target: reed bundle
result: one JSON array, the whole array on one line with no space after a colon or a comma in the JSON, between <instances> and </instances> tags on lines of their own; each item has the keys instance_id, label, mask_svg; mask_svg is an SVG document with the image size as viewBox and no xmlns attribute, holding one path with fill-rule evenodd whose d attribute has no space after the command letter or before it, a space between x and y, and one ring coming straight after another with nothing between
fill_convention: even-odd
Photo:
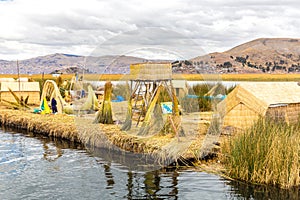
<instances>
[{"instance_id":1,"label":"reed bundle","mask_svg":"<svg viewBox=\"0 0 300 200\"><path fill-rule=\"evenodd\" d=\"M128 105L126 117L125 121L121 129L121 130L126 131L130 130L132 125L132 103L130 98L128 101Z\"/></svg>"},{"instance_id":2,"label":"reed bundle","mask_svg":"<svg viewBox=\"0 0 300 200\"><path fill-rule=\"evenodd\" d=\"M112 83L110 82L106 82L104 92L104 99L99 111L94 121L95 123L112 124L113 124L112 111L111 101L112 87Z\"/></svg>"}]
</instances>

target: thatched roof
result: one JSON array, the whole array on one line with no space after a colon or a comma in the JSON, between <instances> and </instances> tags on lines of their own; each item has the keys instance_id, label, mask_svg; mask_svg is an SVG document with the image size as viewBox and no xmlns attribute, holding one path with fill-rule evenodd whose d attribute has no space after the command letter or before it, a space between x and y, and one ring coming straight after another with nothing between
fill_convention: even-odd
<instances>
[{"instance_id":1,"label":"thatched roof","mask_svg":"<svg viewBox=\"0 0 300 200\"><path fill-rule=\"evenodd\" d=\"M13 91L33 92L40 92L40 87L38 82L5 82L1 82L0 85L0 92L7 92L9 91L8 87L9 88ZM20 85L20 89L19 91L19 87Z\"/></svg>"},{"instance_id":2,"label":"thatched roof","mask_svg":"<svg viewBox=\"0 0 300 200\"><path fill-rule=\"evenodd\" d=\"M15 82L15 79L13 78L0 78L0 82Z\"/></svg>"},{"instance_id":3,"label":"thatched roof","mask_svg":"<svg viewBox=\"0 0 300 200\"><path fill-rule=\"evenodd\" d=\"M131 64L130 67L130 79L133 80L149 80L153 81L158 80L171 80L172 78L172 67L171 63L165 63L161 62L163 63L143 63Z\"/></svg>"},{"instance_id":4,"label":"thatched roof","mask_svg":"<svg viewBox=\"0 0 300 200\"><path fill-rule=\"evenodd\" d=\"M283 103L299 103L300 101L300 86L295 82L259 82L255 83L244 83L240 84L240 87L242 87L251 93L257 98L263 101L269 105Z\"/></svg>"},{"instance_id":5,"label":"thatched roof","mask_svg":"<svg viewBox=\"0 0 300 200\"><path fill-rule=\"evenodd\" d=\"M25 77L21 77L16 80L18 83L18 81L23 82L28 82L29 80L29 78Z\"/></svg>"},{"instance_id":6,"label":"thatched roof","mask_svg":"<svg viewBox=\"0 0 300 200\"><path fill-rule=\"evenodd\" d=\"M298 86L297 82L246 82L238 85L227 97L227 98L218 104L218 108L221 113L225 114L235 107L237 105L241 103L245 105L250 109L262 115L264 115L269 107L273 105L279 104L283 104L300 103L300 86Z\"/></svg>"}]
</instances>

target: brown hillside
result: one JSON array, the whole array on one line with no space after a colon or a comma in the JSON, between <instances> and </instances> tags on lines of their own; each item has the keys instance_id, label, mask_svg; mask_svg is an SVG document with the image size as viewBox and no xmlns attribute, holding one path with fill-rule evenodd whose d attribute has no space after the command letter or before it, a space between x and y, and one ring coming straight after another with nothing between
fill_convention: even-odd
<instances>
[{"instance_id":1,"label":"brown hillside","mask_svg":"<svg viewBox=\"0 0 300 200\"><path fill-rule=\"evenodd\" d=\"M275 73L296 72L300 72L300 39L282 38L261 38L242 44L222 53L211 53L207 55L197 57L191 60L195 65L201 67L201 65L208 65L216 70L220 72L238 72L243 73L248 72L259 73L263 72L268 73Z\"/></svg>"},{"instance_id":2,"label":"brown hillside","mask_svg":"<svg viewBox=\"0 0 300 200\"><path fill-rule=\"evenodd\" d=\"M25 74L37 74L58 72L67 73L75 73L76 71L80 72L84 70L88 73L116 73L114 74L128 73L130 63L143 62L148 61L145 59L136 57L128 56L111 56L111 55L95 57L96 56L85 56L66 54L57 53L55 54L47 55L19 61L20 73ZM17 74L17 65L16 61L10 61L0 60L0 73L5 74Z\"/></svg>"}]
</instances>

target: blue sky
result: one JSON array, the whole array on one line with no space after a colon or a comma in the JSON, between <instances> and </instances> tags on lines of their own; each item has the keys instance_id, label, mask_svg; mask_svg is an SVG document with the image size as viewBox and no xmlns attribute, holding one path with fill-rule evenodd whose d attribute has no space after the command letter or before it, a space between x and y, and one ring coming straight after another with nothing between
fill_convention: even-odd
<instances>
[{"instance_id":1,"label":"blue sky","mask_svg":"<svg viewBox=\"0 0 300 200\"><path fill-rule=\"evenodd\" d=\"M258 38L267 37L286 37L299 38L300 16L300 6L297 0L280 0L276 1L266 0L229 0L225 1L217 0L164 0L147 0L143 1L133 0L120 1L114 0L108 1L98 0L20 0L6 1L0 0L0 59L17 60L55 53L66 53L84 55L125 54L150 58L181 58L188 59L206 53L218 51L224 51L242 43Z\"/></svg>"}]
</instances>

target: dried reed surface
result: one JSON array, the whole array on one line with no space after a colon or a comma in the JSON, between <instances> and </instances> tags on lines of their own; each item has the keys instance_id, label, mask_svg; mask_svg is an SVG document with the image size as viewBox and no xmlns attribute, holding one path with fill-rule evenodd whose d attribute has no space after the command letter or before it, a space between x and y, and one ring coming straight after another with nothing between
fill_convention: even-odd
<instances>
[{"instance_id":1,"label":"dried reed surface","mask_svg":"<svg viewBox=\"0 0 300 200\"><path fill-rule=\"evenodd\" d=\"M167 160L180 160L193 159L197 160L199 155L199 151L201 148L205 135L202 134L192 138L186 137L180 137L179 139L172 134L168 134L164 136L158 134L150 136L142 136L136 135L137 130L132 130L130 134L130 132L125 132L120 130L120 126L113 124L93 124L93 120L84 118L75 118L79 138L83 143L93 147L102 147L115 149L119 149L135 153L139 153L148 154L156 157L159 161L164 162Z\"/></svg>"},{"instance_id":2,"label":"dried reed surface","mask_svg":"<svg viewBox=\"0 0 300 200\"><path fill-rule=\"evenodd\" d=\"M62 114L54 115L51 114L47 115L34 114L27 111L4 109L0 109L0 124L22 129L39 134L47 135L53 137L61 138L89 145L95 147L117 148L135 153L141 153L153 155L159 160L163 161L167 160L190 159L196 159L199 154L199 149L201 148L205 135L200 135L191 139L188 137L180 137L179 140L171 134L167 134L166 136L138 136L132 133L121 131L119 126L114 124L93 124L93 119L70 116Z\"/></svg>"},{"instance_id":3,"label":"dried reed surface","mask_svg":"<svg viewBox=\"0 0 300 200\"><path fill-rule=\"evenodd\" d=\"M288 188L300 185L300 129L299 124L293 125L287 125L286 123L275 121L268 119L265 120L261 119L244 133L241 133L234 137L228 144L227 148L223 149L225 154L224 161L225 165L228 170L227 175L233 178L257 184L261 184L274 185L283 188Z\"/></svg>"},{"instance_id":4,"label":"dried reed surface","mask_svg":"<svg viewBox=\"0 0 300 200\"><path fill-rule=\"evenodd\" d=\"M18 110L0 109L0 124L5 125L11 127L22 129L39 134L47 135L53 137L61 138L70 140L75 142L79 142L78 137L78 133L74 125L74 118L66 115L61 114L57 115L51 115L53 114L45 115L35 114L25 111Z\"/></svg>"}]
</instances>

